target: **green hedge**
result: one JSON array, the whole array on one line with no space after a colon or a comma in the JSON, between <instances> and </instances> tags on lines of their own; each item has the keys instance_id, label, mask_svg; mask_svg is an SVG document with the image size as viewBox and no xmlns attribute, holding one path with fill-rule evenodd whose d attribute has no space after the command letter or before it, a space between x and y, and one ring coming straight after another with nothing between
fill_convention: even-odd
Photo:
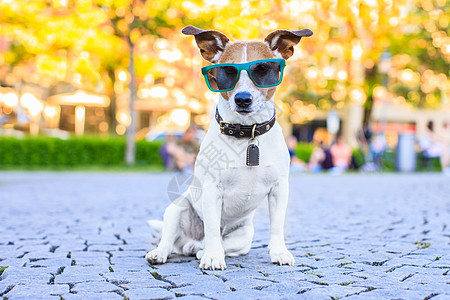
<instances>
[{"instance_id":1,"label":"green hedge","mask_svg":"<svg viewBox=\"0 0 450 300\"><path fill-rule=\"evenodd\" d=\"M42 166L47 167L97 166L124 166L125 139L119 138L109 138L105 139L94 137L73 138L66 140L54 138L41 137L20 139L5 137L0 137L0 166L9 167L13 166L26 167ZM137 143L136 161L138 165L162 166L163 164L159 154L160 142L150 142L142 141Z\"/></svg>"},{"instance_id":2,"label":"green hedge","mask_svg":"<svg viewBox=\"0 0 450 300\"><path fill-rule=\"evenodd\" d=\"M72 138L67 140L63 140L55 138L41 137L20 139L7 137L0 137L0 168L17 167L23 168L32 167L47 167L51 168L66 167L91 166L95 167L124 166L125 139L121 138L105 138L94 137ZM136 158L136 165L141 166L149 166L163 168L163 163L159 153L162 142L151 142L141 141L137 143ZM315 145L307 143L299 143L296 148L296 154L298 158L305 162L309 162L310 157ZM383 170L395 170L395 151L387 151L383 156ZM417 171L440 171L439 159L430 160L429 167L422 166L420 156L418 156ZM353 152L359 166L364 165L364 157L361 151L356 149Z\"/></svg>"},{"instance_id":3,"label":"green hedge","mask_svg":"<svg viewBox=\"0 0 450 300\"><path fill-rule=\"evenodd\" d=\"M309 143L298 143L296 148L295 149L296 156L302 161L305 162L309 162L310 157L312 153L316 146L316 145Z\"/></svg>"},{"instance_id":4,"label":"green hedge","mask_svg":"<svg viewBox=\"0 0 450 300\"><path fill-rule=\"evenodd\" d=\"M365 163L365 159L364 154L361 149L357 148L356 148L352 150L352 154L355 160L356 164L358 168L362 167Z\"/></svg>"}]
</instances>

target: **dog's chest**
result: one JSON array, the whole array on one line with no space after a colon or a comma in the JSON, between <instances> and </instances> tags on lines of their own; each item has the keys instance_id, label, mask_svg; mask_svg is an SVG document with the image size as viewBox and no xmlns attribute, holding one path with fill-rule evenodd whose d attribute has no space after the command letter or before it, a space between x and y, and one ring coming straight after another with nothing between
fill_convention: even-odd
<instances>
[{"instance_id":1,"label":"dog's chest","mask_svg":"<svg viewBox=\"0 0 450 300\"><path fill-rule=\"evenodd\" d=\"M252 167L232 168L223 172L220 181L223 199L222 212L222 218L234 218L244 216L254 210L267 196L273 186L277 184L278 180L278 175L276 169L272 166L263 166L259 167Z\"/></svg>"}]
</instances>

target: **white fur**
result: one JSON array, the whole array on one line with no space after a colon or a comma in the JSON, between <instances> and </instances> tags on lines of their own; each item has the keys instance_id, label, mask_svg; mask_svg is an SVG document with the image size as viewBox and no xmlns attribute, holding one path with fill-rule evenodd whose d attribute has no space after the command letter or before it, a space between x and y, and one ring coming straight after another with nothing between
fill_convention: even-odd
<instances>
[{"instance_id":1,"label":"white fur","mask_svg":"<svg viewBox=\"0 0 450 300\"><path fill-rule=\"evenodd\" d=\"M258 88L254 85L246 71L242 71L240 75L239 81L237 84L230 97L230 100L226 102L229 104L231 110L236 113L238 112L238 107L234 100L237 93L246 91L251 93L253 97L252 103L249 108L250 112L246 115L251 115L258 111L262 109L266 102L267 102L264 96Z\"/></svg>"},{"instance_id":2,"label":"white fur","mask_svg":"<svg viewBox=\"0 0 450 300\"><path fill-rule=\"evenodd\" d=\"M164 263L171 253L195 254L200 260L200 269L226 269L225 256L234 256L246 254L250 250L253 234L253 216L256 209L263 200L268 200L270 213L270 233L269 254L273 263L294 265L294 258L286 247L284 239L284 223L288 197L289 154L279 124L275 123L271 130L258 137L260 156L260 166L246 166L246 150L250 139L239 139L221 134L217 123L213 120L201 145L195 166L194 176L202 183L202 195L198 198L188 196L188 191L168 207L164 215L164 222L161 241L157 248L145 255L150 263ZM273 99L265 99L259 88L254 86L246 72L242 72L239 81L228 102L220 95L218 106L219 112L224 121L246 125L267 121L272 117L274 110ZM237 114L233 96L240 91L250 92L253 96L252 113L245 115ZM203 228L204 238L196 239L192 237L199 232L188 221L197 218Z\"/></svg>"},{"instance_id":3,"label":"white fur","mask_svg":"<svg viewBox=\"0 0 450 300\"><path fill-rule=\"evenodd\" d=\"M223 51L218 51L215 55L211 60L212 63L217 63L223 53Z\"/></svg>"}]
</instances>

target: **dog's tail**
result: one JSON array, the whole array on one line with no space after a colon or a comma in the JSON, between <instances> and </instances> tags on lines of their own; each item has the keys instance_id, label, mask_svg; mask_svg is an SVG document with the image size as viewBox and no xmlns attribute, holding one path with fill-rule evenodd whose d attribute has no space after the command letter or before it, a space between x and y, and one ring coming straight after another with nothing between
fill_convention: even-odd
<instances>
[{"instance_id":1,"label":"dog's tail","mask_svg":"<svg viewBox=\"0 0 450 300\"><path fill-rule=\"evenodd\" d=\"M150 227L151 227L160 234L162 233L163 225L163 221L157 220L150 220L146 223L148 223Z\"/></svg>"}]
</instances>

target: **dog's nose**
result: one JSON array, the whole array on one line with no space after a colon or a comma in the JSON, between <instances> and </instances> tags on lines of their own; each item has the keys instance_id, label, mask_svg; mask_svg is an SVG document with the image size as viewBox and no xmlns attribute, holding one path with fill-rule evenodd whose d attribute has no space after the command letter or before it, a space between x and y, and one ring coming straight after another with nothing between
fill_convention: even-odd
<instances>
[{"instance_id":1,"label":"dog's nose","mask_svg":"<svg viewBox=\"0 0 450 300\"><path fill-rule=\"evenodd\" d=\"M235 101L236 105L242 108L248 108L250 105L252 101L252 95L248 92L238 92L235 96Z\"/></svg>"}]
</instances>

